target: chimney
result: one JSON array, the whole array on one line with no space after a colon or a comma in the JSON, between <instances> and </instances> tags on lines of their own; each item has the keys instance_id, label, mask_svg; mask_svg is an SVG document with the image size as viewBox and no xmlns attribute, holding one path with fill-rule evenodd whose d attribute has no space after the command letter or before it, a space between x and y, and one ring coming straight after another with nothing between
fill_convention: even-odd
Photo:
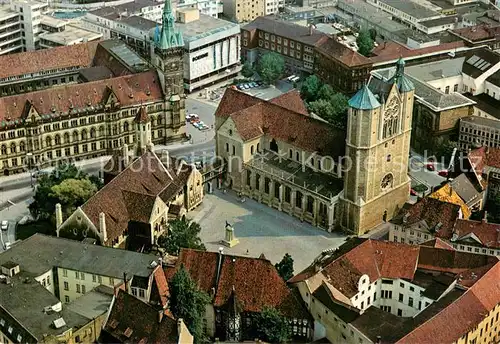
<instances>
[{"instance_id":1,"label":"chimney","mask_svg":"<svg viewBox=\"0 0 500 344\"><path fill-rule=\"evenodd\" d=\"M484 211L484 215L482 221L483 223L487 223L487 216L488 212L486 211Z\"/></svg>"},{"instance_id":2,"label":"chimney","mask_svg":"<svg viewBox=\"0 0 500 344\"><path fill-rule=\"evenodd\" d=\"M125 272L123 272L123 277L125 292L126 292L128 293L129 289L128 291L127 278L127 273Z\"/></svg>"},{"instance_id":3,"label":"chimney","mask_svg":"<svg viewBox=\"0 0 500 344\"><path fill-rule=\"evenodd\" d=\"M102 235L103 241L103 246L107 239L107 234L105 217L105 213L103 212L102 211L99 215L99 230Z\"/></svg>"},{"instance_id":4,"label":"chimney","mask_svg":"<svg viewBox=\"0 0 500 344\"><path fill-rule=\"evenodd\" d=\"M159 310L158 313L158 323L161 323L164 315L164 310Z\"/></svg>"},{"instance_id":5,"label":"chimney","mask_svg":"<svg viewBox=\"0 0 500 344\"><path fill-rule=\"evenodd\" d=\"M312 36L313 34L313 26L311 23L309 26L309 36Z\"/></svg>"},{"instance_id":6,"label":"chimney","mask_svg":"<svg viewBox=\"0 0 500 344\"><path fill-rule=\"evenodd\" d=\"M62 209L62 208L60 203L57 203L55 208L56 226L56 230L59 229L63 222Z\"/></svg>"},{"instance_id":7,"label":"chimney","mask_svg":"<svg viewBox=\"0 0 500 344\"><path fill-rule=\"evenodd\" d=\"M123 168L126 168L129 164L129 160L128 145L126 144L124 144L122 148L123 162Z\"/></svg>"}]
</instances>

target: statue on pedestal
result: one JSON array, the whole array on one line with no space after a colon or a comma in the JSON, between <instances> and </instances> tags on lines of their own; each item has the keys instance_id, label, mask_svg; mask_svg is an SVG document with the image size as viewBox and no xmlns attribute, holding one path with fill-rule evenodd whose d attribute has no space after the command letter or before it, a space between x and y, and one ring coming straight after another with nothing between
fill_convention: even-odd
<instances>
[{"instance_id":1,"label":"statue on pedestal","mask_svg":"<svg viewBox=\"0 0 500 344\"><path fill-rule=\"evenodd\" d=\"M225 238L226 239L222 240L222 244L231 248L239 244L239 240L236 238L234 233L234 229L231 224L229 224L226 220L225 229Z\"/></svg>"}]
</instances>

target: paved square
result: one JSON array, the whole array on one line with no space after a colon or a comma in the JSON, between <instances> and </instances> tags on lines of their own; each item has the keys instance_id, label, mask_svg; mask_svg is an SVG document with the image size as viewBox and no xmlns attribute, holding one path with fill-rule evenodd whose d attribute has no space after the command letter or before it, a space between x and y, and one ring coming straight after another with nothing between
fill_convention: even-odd
<instances>
[{"instance_id":1,"label":"paved square","mask_svg":"<svg viewBox=\"0 0 500 344\"><path fill-rule=\"evenodd\" d=\"M273 263L279 262L285 253L289 253L293 257L295 273L299 272L310 264L315 257L323 250L340 246L345 240L345 235L338 233L332 234L312 226L286 214L270 208L253 200L246 199L244 203L239 202L236 194L230 191L225 195L217 189L214 194L206 194L201 206L189 213L188 217L199 223L202 227L201 238L209 251L217 251L222 245L227 253L239 255L247 255L257 257L262 253ZM237 246L230 248L224 246L220 242L224 237L225 220L234 226L235 236L241 241Z\"/></svg>"}]
</instances>

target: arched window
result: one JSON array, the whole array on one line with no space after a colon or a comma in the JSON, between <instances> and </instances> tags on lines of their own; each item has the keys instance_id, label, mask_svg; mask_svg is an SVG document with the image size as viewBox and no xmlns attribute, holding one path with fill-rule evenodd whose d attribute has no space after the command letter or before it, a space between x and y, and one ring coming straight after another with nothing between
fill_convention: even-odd
<instances>
[{"instance_id":1,"label":"arched window","mask_svg":"<svg viewBox=\"0 0 500 344\"><path fill-rule=\"evenodd\" d=\"M123 126L123 130L124 132L128 132L129 130L129 124L128 122L124 122Z\"/></svg>"},{"instance_id":2,"label":"arched window","mask_svg":"<svg viewBox=\"0 0 500 344\"><path fill-rule=\"evenodd\" d=\"M78 141L79 139L79 135L77 131L74 131L73 134L73 142Z\"/></svg>"},{"instance_id":3,"label":"arched window","mask_svg":"<svg viewBox=\"0 0 500 344\"><path fill-rule=\"evenodd\" d=\"M260 152L260 143L257 143L257 152L261 153Z\"/></svg>"},{"instance_id":4,"label":"arched window","mask_svg":"<svg viewBox=\"0 0 500 344\"><path fill-rule=\"evenodd\" d=\"M82 140L87 140L87 130L85 129L83 129L81 133Z\"/></svg>"},{"instance_id":5,"label":"arched window","mask_svg":"<svg viewBox=\"0 0 500 344\"><path fill-rule=\"evenodd\" d=\"M90 136L91 138L95 138L96 136L96 131L95 127L92 127L90 130Z\"/></svg>"},{"instance_id":6,"label":"arched window","mask_svg":"<svg viewBox=\"0 0 500 344\"><path fill-rule=\"evenodd\" d=\"M52 139L49 135L47 138L46 136L46 147L51 147L52 145Z\"/></svg>"},{"instance_id":7,"label":"arched window","mask_svg":"<svg viewBox=\"0 0 500 344\"><path fill-rule=\"evenodd\" d=\"M1 146L1 151L2 155L6 155L7 153L7 147L4 145Z\"/></svg>"},{"instance_id":8,"label":"arched window","mask_svg":"<svg viewBox=\"0 0 500 344\"><path fill-rule=\"evenodd\" d=\"M23 152L25 151L25 144L26 143L22 142L20 144L20 151Z\"/></svg>"},{"instance_id":9,"label":"arched window","mask_svg":"<svg viewBox=\"0 0 500 344\"><path fill-rule=\"evenodd\" d=\"M251 145L251 155L255 154L254 153L254 145Z\"/></svg>"},{"instance_id":10,"label":"arched window","mask_svg":"<svg viewBox=\"0 0 500 344\"><path fill-rule=\"evenodd\" d=\"M270 150L275 152L278 153L279 147L278 149L278 145L275 139L272 139L270 143Z\"/></svg>"},{"instance_id":11,"label":"arched window","mask_svg":"<svg viewBox=\"0 0 500 344\"><path fill-rule=\"evenodd\" d=\"M386 109L384 115L383 132L382 139L388 138L394 135L398 132L399 128L399 108L397 99L393 98L389 103Z\"/></svg>"},{"instance_id":12,"label":"arched window","mask_svg":"<svg viewBox=\"0 0 500 344\"><path fill-rule=\"evenodd\" d=\"M65 132L63 136L64 143L66 144L70 142L70 136L68 132Z\"/></svg>"},{"instance_id":13,"label":"arched window","mask_svg":"<svg viewBox=\"0 0 500 344\"><path fill-rule=\"evenodd\" d=\"M16 145L15 143L11 143L10 150L11 153L16 153Z\"/></svg>"},{"instance_id":14,"label":"arched window","mask_svg":"<svg viewBox=\"0 0 500 344\"><path fill-rule=\"evenodd\" d=\"M105 128L104 126L100 126L99 129L99 137L103 137L105 134Z\"/></svg>"},{"instance_id":15,"label":"arched window","mask_svg":"<svg viewBox=\"0 0 500 344\"><path fill-rule=\"evenodd\" d=\"M61 143L61 138L59 134L56 134L55 137L55 143L56 145L60 145Z\"/></svg>"}]
</instances>

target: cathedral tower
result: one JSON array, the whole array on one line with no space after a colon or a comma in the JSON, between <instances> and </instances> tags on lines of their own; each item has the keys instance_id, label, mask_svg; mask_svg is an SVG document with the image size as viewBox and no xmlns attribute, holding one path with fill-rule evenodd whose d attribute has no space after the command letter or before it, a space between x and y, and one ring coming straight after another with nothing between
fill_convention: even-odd
<instances>
[{"instance_id":1,"label":"cathedral tower","mask_svg":"<svg viewBox=\"0 0 500 344\"><path fill-rule=\"evenodd\" d=\"M372 77L369 84L362 87L349 101L346 147L346 155L348 162L345 167L344 190L340 200L340 224L343 228L356 234L361 235L383 222L391 219L405 203L408 199L410 188L410 180L408 176L408 166L414 91L413 83L404 75L404 62L401 58L397 63L396 72L390 80L383 80Z\"/></svg>"},{"instance_id":2,"label":"cathedral tower","mask_svg":"<svg viewBox=\"0 0 500 344\"><path fill-rule=\"evenodd\" d=\"M167 114L172 116L163 123L172 123L174 129L175 135L180 135L179 129L185 127L185 109L183 68L184 48L184 41L181 33L175 26L175 18L172 9L171 0L166 0L163 11L161 31L157 26L154 36L154 44L152 48L151 55L153 64L159 69L159 75L167 102Z\"/></svg>"}]
</instances>

